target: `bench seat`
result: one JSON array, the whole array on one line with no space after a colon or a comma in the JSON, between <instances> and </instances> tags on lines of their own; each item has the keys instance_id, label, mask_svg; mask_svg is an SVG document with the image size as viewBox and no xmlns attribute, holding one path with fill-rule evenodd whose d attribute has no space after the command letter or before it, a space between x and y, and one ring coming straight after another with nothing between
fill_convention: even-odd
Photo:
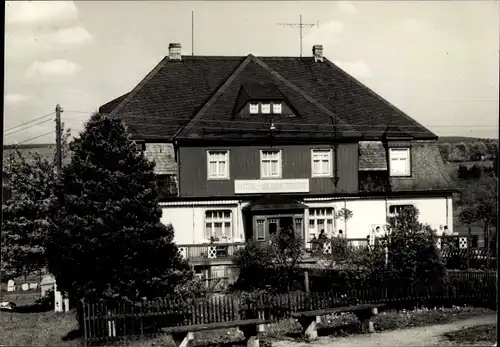
<instances>
[{"instance_id":1,"label":"bench seat","mask_svg":"<svg viewBox=\"0 0 500 347\"><path fill-rule=\"evenodd\" d=\"M378 308L384 307L386 304L363 304L361 305L356 305L346 306L310 311L295 312L291 314L292 318L296 318L304 329L304 336L309 341L315 340L317 337L317 326L321 321L321 317L326 315L344 312L351 312L355 314L362 323L363 330L373 333L374 332L374 328L372 320L373 316L378 315Z\"/></svg>"},{"instance_id":2,"label":"bench seat","mask_svg":"<svg viewBox=\"0 0 500 347\"><path fill-rule=\"evenodd\" d=\"M196 332L221 329L238 328L242 331L247 341L247 347L259 347L259 341L257 338L258 333L263 331L264 325L272 322L271 320L253 319L247 319L245 320L227 322L222 322L184 326L164 327L159 330L163 333L171 334L174 341L177 347L188 347L194 338L193 333Z\"/></svg>"}]
</instances>

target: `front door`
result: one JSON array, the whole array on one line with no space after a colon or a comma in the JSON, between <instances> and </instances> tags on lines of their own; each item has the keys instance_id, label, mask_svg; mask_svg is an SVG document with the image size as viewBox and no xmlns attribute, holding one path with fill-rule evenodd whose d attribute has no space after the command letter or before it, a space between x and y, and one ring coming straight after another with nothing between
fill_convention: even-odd
<instances>
[{"instance_id":1,"label":"front door","mask_svg":"<svg viewBox=\"0 0 500 347\"><path fill-rule=\"evenodd\" d=\"M303 231L303 216L256 216L254 220L255 221L254 228L254 241L267 241L271 239L279 230L287 229L291 229L299 233L302 237Z\"/></svg>"}]
</instances>

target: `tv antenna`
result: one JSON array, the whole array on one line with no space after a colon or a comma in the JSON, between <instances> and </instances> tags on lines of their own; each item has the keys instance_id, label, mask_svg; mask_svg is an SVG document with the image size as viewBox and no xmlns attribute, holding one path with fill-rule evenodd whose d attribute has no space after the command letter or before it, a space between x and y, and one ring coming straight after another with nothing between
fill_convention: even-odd
<instances>
[{"instance_id":1,"label":"tv antenna","mask_svg":"<svg viewBox=\"0 0 500 347\"><path fill-rule=\"evenodd\" d=\"M319 20L318 22L314 24L310 23L302 23L302 15L300 15L299 23L295 23L291 22L287 23L277 23L277 25L281 26L285 26L293 28L299 27L300 37L300 57L302 57L302 47L303 31L303 27L311 28L315 26L319 28Z\"/></svg>"}]
</instances>

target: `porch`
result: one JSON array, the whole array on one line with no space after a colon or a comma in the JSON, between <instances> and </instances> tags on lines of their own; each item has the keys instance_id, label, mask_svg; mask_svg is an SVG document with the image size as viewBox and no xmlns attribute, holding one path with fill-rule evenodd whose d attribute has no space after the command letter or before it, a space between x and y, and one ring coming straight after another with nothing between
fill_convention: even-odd
<instances>
[{"instance_id":1,"label":"porch","mask_svg":"<svg viewBox=\"0 0 500 347\"><path fill-rule=\"evenodd\" d=\"M245 247L246 242L236 242L234 243L212 243L190 244L179 244L178 247L181 255L195 265L229 265L234 263L234 257L237 251ZM349 249L358 249L378 245L377 238L366 238L332 238L308 242L304 247L304 261L310 261L317 257L330 254L334 248L331 244L342 240ZM450 257L457 252L469 250L471 255L480 258L485 257L485 253L486 249L477 247L472 238L456 235L438 237L437 247L441 250L441 255L446 258ZM270 240L262 240L257 242L265 244Z\"/></svg>"}]
</instances>

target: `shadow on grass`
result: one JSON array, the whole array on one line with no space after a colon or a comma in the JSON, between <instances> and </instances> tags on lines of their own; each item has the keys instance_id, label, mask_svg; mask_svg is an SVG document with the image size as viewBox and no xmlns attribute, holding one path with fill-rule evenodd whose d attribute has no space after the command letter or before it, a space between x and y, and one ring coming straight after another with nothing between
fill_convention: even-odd
<instances>
[{"instance_id":1,"label":"shadow on grass","mask_svg":"<svg viewBox=\"0 0 500 347\"><path fill-rule=\"evenodd\" d=\"M443 335L450 341L456 342L462 344L470 343L487 342L492 343L496 341L497 337L497 328L496 324L490 324L486 325L482 325L473 327L466 328L448 333Z\"/></svg>"},{"instance_id":2,"label":"shadow on grass","mask_svg":"<svg viewBox=\"0 0 500 347\"><path fill-rule=\"evenodd\" d=\"M80 339L83 337L83 333L81 329L75 329L71 331L62 338L62 341L71 341L75 340Z\"/></svg>"},{"instance_id":3,"label":"shadow on grass","mask_svg":"<svg viewBox=\"0 0 500 347\"><path fill-rule=\"evenodd\" d=\"M23 313L39 313L51 311L51 307L35 304L31 304L33 305L25 305L16 307L10 312Z\"/></svg>"}]
</instances>

